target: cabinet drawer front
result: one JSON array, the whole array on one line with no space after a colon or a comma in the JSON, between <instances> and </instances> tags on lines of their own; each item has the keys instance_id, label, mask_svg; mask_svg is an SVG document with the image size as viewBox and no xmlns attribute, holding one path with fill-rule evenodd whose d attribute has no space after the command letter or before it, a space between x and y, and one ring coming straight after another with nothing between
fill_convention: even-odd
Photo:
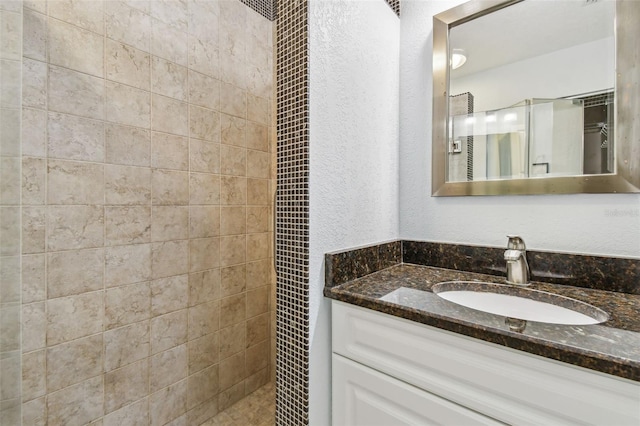
<instances>
[{"instance_id":1,"label":"cabinet drawer front","mask_svg":"<svg viewBox=\"0 0 640 426\"><path fill-rule=\"evenodd\" d=\"M365 426L424 425L438 424L445 425L505 425L489 418L388 376L336 354L332 357L333 367L333 426Z\"/></svg>"},{"instance_id":2,"label":"cabinet drawer front","mask_svg":"<svg viewBox=\"0 0 640 426\"><path fill-rule=\"evenodd\" d=\"M492 344L340 302L334 301L332 306L333 352L361 363L454 402L509 424L527 425L582 424L605 425L640 425L640 383L607 375Z\"/></svg>"}]
</instances>

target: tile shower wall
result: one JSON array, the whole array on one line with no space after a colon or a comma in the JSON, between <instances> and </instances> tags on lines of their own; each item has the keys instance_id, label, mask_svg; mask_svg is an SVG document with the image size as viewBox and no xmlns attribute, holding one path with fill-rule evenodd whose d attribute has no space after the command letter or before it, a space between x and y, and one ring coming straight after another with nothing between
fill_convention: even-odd
<instances>
[{"instance_id":1,"label":"tile shower wall","mask_svg":"<svg viewBox=\"0 0 640 426\"><path fill-rule=\"evenodd\" d=\"M134 0L130 1L24 0L22 209L23 421L24 425L129 424L199 424L270 380L271 182L272 23L236 0Z\"/></svg>"},{"instance_id":2,"label":"tile shower wall","mask_svg":"<svg viewBox=\"0 0 640 426\"><path fill-rule=\"evenodd\" d=\"M0 5L0 240L0 424L4 425L19 424L21 412L20 391L21 352L20 307L20 167L21 163L20 150L20 117L22 26L22 8L20 2L1 0Z\"/></svg>"}]
</instances>

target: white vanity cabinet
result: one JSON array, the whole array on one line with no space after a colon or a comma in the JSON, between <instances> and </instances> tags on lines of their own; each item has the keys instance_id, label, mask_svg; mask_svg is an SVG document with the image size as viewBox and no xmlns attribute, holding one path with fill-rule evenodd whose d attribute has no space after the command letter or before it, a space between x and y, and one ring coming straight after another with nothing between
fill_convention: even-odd
<instances>
[{"instance_id":1,"label":"white vanity cabinet","mask_svg":"<svg viewBox=\"0 0 640 426\"><path fill-rule=\"evenodd\" d=\"M640 383L555 361L340 302L332 301L333 353L333 426L362 426L415 424L469 425L482 424L549 425L589 424L605 426L640 425Z\"/></svg>"}]
</instances>

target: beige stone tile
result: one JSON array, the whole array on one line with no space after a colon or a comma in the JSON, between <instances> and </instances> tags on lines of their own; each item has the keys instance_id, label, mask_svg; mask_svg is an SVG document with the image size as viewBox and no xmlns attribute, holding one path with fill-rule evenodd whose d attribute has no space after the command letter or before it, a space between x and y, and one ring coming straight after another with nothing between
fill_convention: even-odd
<instances>
[{"instance_id":1,"label":"beige stone tile","mask_svg":"<svg viewBox=\"0 0 640 426\"><path fill-rule=\"evenodd\" d=\"M188 136L189 111L187 103L161 95L152 94L152 130L185 136Z\"/></svg>"},{"instance_id":2,"label":"beige stone tile","mask_svg":"<svg viewBox=\"0 0 640 426\"><path fill-rule=\"evenodd\" d=\"M188 2L188 28L190 33L203 40L216 44L218 43L218 32L209 30L212 28L218 28L219 22L220 7L219 2L212 2L205 0L197 0Z\"/></svg>"},{"instance_id":3,"label":"beige stone tile","mask_svg":"<svg viewBox=\"0 0 640 426\"><path fill-rule=\"evenodd\" d=\"M45 200L46 160L39 158L23 157L22 162L22 201L23 205L43 205Z\"/></svg>"},{"instance_id":4,"label":"beige stone tile","mask_svg":"<svg viewBox=\"0 0 640 426\"><path fill-rule=\"evenodd\" d=\"M151 353L156 354L179 345L181 345L187 341L187 330L188 324L187 309L178 311L160 316L152 319L150 324L151 330L150 340L151 344Z\"/></svg>"},{"instance_id":5,"label":"beige stone tile","mask_svg":"<svg viewBox=\"0 0 640 426\"><path fill-rule=\"evenodd\" d=\"M3 257L0 266L0 277L2 277L2 281L0 281L0 297L3 303L7 303L6 307L15 304L17 308L21 301L21 256L17 254L18 255L7 257ZM19 309L17 313L19 316Z\"/></svg>"},{"instance_id":6,"label":"beige stone tile","mask_svg":"<svg viewBox=\"0 0 640 426\"><path fill-rule=\"evenodd\" d=\"M236 235L234 236L223 236L220 240L220 251L221 255L220 262L220 266L229 266L246 262L246 240L245 235Z\"/></svg>"},{"instance_id":7,"label":"beige stone tile","mask_svg":"<svg viewBox=\"0 0 640 426\"><path fill-rule=\"evenodd\" d=\"M151 244L141 244L137 245L131 245L111 247L106 248L105 261L105 287L112 287L145 281L151 279Z\"/></svg>"},{"instance_id":8,"label":"beige stone tile","mask_svg":"<svg viewBox=\"0 0 640 426\"><path fill-rule=\"evenodd\" d=\"M57 390L99 375L102 373L103 364L102 351L102 334L92 336L55 346L47 349L46 359L47 371L46 377L47 383L47 391L50 393Z\"/></svg>"},{"instance_id":9,"label":"beige stone tile","mask_svg":"<svg viewBox=\"0 0 640 426\"><path fill-rule=\"evenodd\" d=\"M141 11L147 14L149 14L151 10L151 1L149 0L121 0L123 4L125 4L130 7Z\"/></svg>"},{"instance_id":10,"label":"beige stone tile","mask_svg":"<svg viewBox=\"0 0 640 426\"><path fill-rule=\"evenodd\" d=\"M20 376L19 371L20 369L18 352L20 349L20 333L21 327L20 320L21 306L17 303L13 303L4 306L0 312L0 319L2 322L2 334L0 342L5 353L15 351L13 356L8 359L2 359L5 364L1 367L7 369L11 372L6 379L7 386L6 390L17 389L19 386ZM8 399L13 399L18 397L18 391L12 394L4 396Z\"/></svg>"},{"instance_id":11,"label":"beige stone tile","mask_svg":"<svg viewBox=\"0 0 640 426\"><path fill-rule=\"evenodd\" d=\"M105 254L103 248L98 249L76 250L48 253L47 258L47 297L51 299L64 296L68 296L101 289L103 288Z\"/></svg>"},{"instance_id":12,"label":"beige stone tile","mask_svg":"<svg viewBox=\"0 0 640 426\"><path fill-rule=\"evenodd\" d=\"M196 339L190 340L188 344L188 360L189 374L192 374L217 363L219 359L219 333L211 333Z\"/></svg>"},{"instance_id":13,"label":"beige stone tile","mask_svg":"<svg viewBox=\"0 0 640 426\"><path fill-rule=\"evenodd\" d=\"M38 254L34 255L22 255L22 304L30 303L45 300L46 294L45 259L45 254Z\"/></svg>"},{"instance_id":14,"label":"beige stone tile","mask_svg":"<svg viewBox=\"0 0 640 426\"><path fill-rule=\"evenodd\" d=\"M0 151L4 157L19 157L22 155L20 147L21 127L20 119L21 117L21 110L19 107L13 108L6 107L0 109L0 126L2 126L3 131L0 135Z\"/></svg>"},{"instance_id":15,"label":"beige stone tile","mask_svg":"<svg viewBox=\"0 0 640 426\"><path fill-rule=\"evenodd\" d=\"M222 176L221 179L221 205L245 205L247 201L247 179L242 177Z\"/></svg>"},{"instance_id":16,"label":"beige stone tile","mask_svg":"<svg viewBox=\"0 0 640 426\"><path fill-rule=\"evenodd\" d=\"M246 296L246 302L247 306L246 311L247 318L252 318L258 315L268 312L269 306L269 286L264 286L251 290L247 291Z\"/></svg>"},{"instance_id":17,"label":"beige stone tile","mask_svg":"<svg viewBox=\"0 0 640 426\"><path fill-rule=\"evenodd\" d=\"M206 421L214 416L218 413L218 408L217 397L215 397L207 401L192 409L187 412L187 424L190 425L195 425L193 424L202 425Z\"/></svg>"},{"instance_id":18,"label":"beige stone tile","mask_svg":"<svg viewBox=\"0 0 640 426\"><path fill-rule=\"evenodd\" d=\"M48 80L48 106L50 110L63 113L67 113L89 118L100 119L104 119L105 89L104 79L71 70L54 66L50 66Z\"/></svg>"},{"instance_id":19,"label":"beige stone tile","mask_svg":"<svg viewBox=\"0 0 640 426\"><path fill-rule=\"evenodd\" d=\"M39 426L46 426L46 408L45 397L41 397L22 404L22 424L26 425Z\"/></svg>"},{"instance_id":20,"label":"beige stone tile","mask_svg":"<svg viewBox=\"0 0 640 426\"><path fill-rule=\"evenodd\" d=\"M269 232L271 227L270 207L247 207L247 232L252 233Z\"/></svg>"},{"instance_id":21,"label":"beige stone tile","mask_svg":"<svg viewBox=\"0 0 640 426\"><path fill-rule=\"evenodd\" d=\"M48 164L47 189L47 198L48 204L104 204L104 167L100 164L77 162L58 160L49 160Z\"/></svg>"},{"instance_id":22,"label":"beige stone tile","mask_svg":"<svg viewBox=\"0 0 640 426\"><path fill-rule=\"evenodd\" d=\"M105 165L105 203L113 205L147 205L151 200L151 171L149 168L115 165Z\"/></svg>"},{"instance_id":23,"label":"beige stone tile","mask_svg":"<svg viewBox=\"0 0 640 426\"><path fill-rule=\"evenodd\" d=\"M246 127L246 142L247 148L260 151L269 152L269 129L267 126L252 122L248 121Z\"/></svg>"},{"instance_id":24,"label":"beige stone tile","mask_svg":"<svg viewBox=\"0 0 640 426\"><path fill-rule=\"evenodd\" d=\"M193 306L198 304L215 300L220 297L220 292L221 278L220 269L213 269L205 271L192 273L189 276L189 306Z\"/></svg>"},{"instance_id":25,"label":"beige stone tile","mask_svg":"<svg viewBox=\"0 0 640 426\"><path fill-rule=\"evenodd\" d=\"M246 395L256 391L261 387L266 385L269 381L269 368L265 367L257 372L249 375L248 376L245 382L245 389ZM258 410L262 411L266 408L266 413L262 412L262 419L269 419L273 425L274 423L275 412L275 407L270 407L275 405L275 396L271 396L271 400L268 405L263 402L265 401L259 401L263 404L260 404ZM260 398L264 399L266 396L255 397L257 401ZM252 394L248 397L254 396Z\"/></svg>"},{"instance_id":26,"label":"beige stone tile","mask_svg":"<svg viewBox=\"0 0 640 426\"><path fill-rule=\"evenodd\" d=\"M189 234L190 238L201 238L214 237L220 235L220 207L216 206L190 206L190 230Z\"/></svg>"},{"instance_id":27,"label":"beige stone tile","mask_svg":"<svg viewBox=\"0 0 640 426\"><path fill-rule=\"evenodd\" d=\"M0 256L16 256L20 254L21 234L22 230L22 253L33 253L42 252L44 247L44 212L42 207L24 207L22 210L18 207L6 207L0 206L0 231L2 234L2 244L0 247Z\"/></svg>"},{"instance_id":28,"label":"beige stone tile","mask_svg":"<svg viewBox=\"0 0 640 426\"><path fill-rule=\"evenodd\" d=\"M22 60L22 106L43 109L47 107L48 83L47 67L46 63L25 58ZM6 104L8 99L20 100L19 86L20 68L13 64L20 64L17 62L2 61L1 68L3 75L3 83L2 85L4 106L11 106ZM15 82L15 85L10 86L10 82Z\"/></svg>"},{"instance_id":29,"label":"beige stone tile","mask_svg":"<svg viewBox=\"0 0 640 426\"><path fill-rule=\"evenodd\" d=\"M247 205L271 205L272 201L273 201L269 189L269 184L268 180L264 179L247 179Z\"/></svg>"},{"instance_id":30,"label":"beige stone tile","mask_svg":"<svg viewBox=\"0 0 640 426\"><path fill-rule=\"evenodd\" d=\"M246 288L246 265L244 264L234 266L221 268L221 297L225 297L244 292Z\"/></svg>"},{"instance_id":31,"label":"beige stone tile","mask_svg":"<svg viewBox=\"0 0 640 426\"><path fill-rule=\"evenodd\" d=\"M170 169L185 170L189 170L189 142L188 138L164 133L153 132L152 137L152 167Z\"/></svg>"},{"instance_id":32,"label":"beige stone tile","mask_svg":"<svg viewBox=\"0 0 640 426\"><path fill-rule=\"evenodd\" d=\"M220 111L226 114L242 118L247 118L247 95L245 91L237 87L227 83L220 83Z\"/></svg>"},{"instance_id":33,"label":"beige stone tile","mask_svg":"<svg viewBox=\"0 0 640 426\"><path fill-rule=\"evenodd\" d=\"M253 374L267 367L269 363L269 343L266 339L265 341L251 347L247 348L246 353L246 361L247 375Z\"/></svg>"},{"instance_id":34,"label":"beige stone tile","mask_svg":"<svg viewBox=\"0 0 640 426\"><path fill-rule=\"evenodd\" d=\"M250 94L267 99L272 98L274 77L273 66L273 51L271 47L267 48L256 45L249 44L247 48L247 90Z\"/></svg>"},{"instance_id":35,"label":"beige stone tile","mask_svg":"<svg viewBox=\"0 0 640 426\"><path fill-rule=\"evenodd\" d=\"M184 414L168 423L166 423L166 426L188 426L187 420L187 416L188 415Z\"/></svg>"},{"instance_id":36,"label":"beige stone tile","mask_svg":"<svg viewBox=\"0 0 640 426\"><path fill-rule=\"evenodd\" d=\"M264 125L271 125L270 99L262 98L248 94L247 97L247 119Z\"/></svg>"},{"instance_id":37,"label":"beige stone tile","mask_svg":"<svg viewBox=\"0 0 640 426\"><path fill-rule=\"evenodd\" d=\"M194 272L207 270L219 267L220 265L220 238L202 238L200 239L191 239L189 242L189 271Z\"/></svg>"},{"instance_id":38,"label":"beige stone tile","mask_svg":"<svg viewBox=\"0 0 640 426\"><path fill-rule=\"evenodd\" d=\"M47 130L47 112L43 110L28 108L22 108L21 130L22 148L22 155L26 156L43 157L47 156L47 143L46 136ZM11 122L18 123L19 121L16 116ZM3 123L3 129L10 128Z\"/></svg>"},{"instance_id":39,"label":"beige stone tile","mask_svg":"<svg viewBox=\"0 0 640 426\"><path fill-rule=\"evenodd\" d=\"M270 153L261 151L247 150L247 176L257 178L261 178L268 179L270 176Z\"/></svg>"},{"instance_id":40,"label":"beige stone tile","mask_svg":"<svg viewBox=\"0 0 640 426\"><path fill-rule=\"evenodd\" d=\"M247 125L252 123L247 123L245 119L232 116L225 114L220 114L221 126L221 143L228 145L243 147L247 146L246 135L249 129Z\"/></svg>"},{"instance_id":41,"label":"beige stone tile","mask_svg":"<svg viewBox=\"0 0 640 426\"><path fill-rule=\"evenodd\" d=\"M44 348L46 344L46 332L47 326L45 302L35 302L37 303L26 304L22 306L22 314L21 318L22 324L22 349L23 353Z\"/></svg>"},{"instance_id":42,"label":"beige stone tile","mask_svg":"<svg viewBox=\"0 0 640 426\"><path fill-rule=\"evenodd\" d=\"M186 412L187 400L187 381L186 379L152 394L149 399L150 426L161 426L178 417Z\"/></svg>"},{"instance_id":43,"label":"beige stone tile","mask_svg":"<svg viewBox=\"0 0 640 426\"><path fill-rule=\"evenodd\" d=\"M219 52L217 41L212 41L191 35L188 38L188 57L189 68L212 77L214 78L218 78L220 65ZM210 34L216 34L215 37L217 37L217 31L209 31Z\"/></svg>"},{"instance_id":44,"label":"beige stone tile","mask_svg":"<svg viewBox=\"0 0 640 426\"><path fill-rule=\"evenodd\" d=\"M152 241L165 241L183 239L189 238L189 206L153 206L152 211L151 235Z\"/></svg>"},{"instance_id":45,"label":"beige stone tile","mask_svg":"<svg viewBox=\"0 0 640 426\"><path fill-rule=\"evenodd\" d=\"M219 328L219 323L220 305L218 301L208 302L188 308L188 313L189 318L188 327L188 333L189 341L217 331Z\"/></svg>"},{"instance_id":46,"label":"beige stone tile","mask_svg":"<svg viewBox=\"0 0 640 426\"><path fill-rule=\"evenodd\" d=\"M104 377L104 405L105 413L109 413L123 407L144 397L148 394L149 384L149 363L147 358L119 369L106 373Z\"/></svg>"},{"instance_id":47,"label":"beige stone tile","mask_svg":"<svg viewBox=\"0 0 640 426\"><path fill-rule=\"evenodd\" d=\"M52 425L78 426L86 424L93 420L97 419L103 415L103 401L104 395L103 380L103 376L99 376L50 394L47 397L47 424Z\"/></svg>"},{"instance_id":48,"label":"beige stone tile","mask_svg":"<svg viewBox=\"0 0 640 426\"><path fill-rule=\"evenodd\" d=\"M42 13L46 13L47 9L46 0L25 0L21 2L7 2L16 5L16 12L20 10L20 7L23 7L24 10L30 9Z\"/></svg>"},{"instance_id":49,"label":"beige stone tile","mask_svg":"<svg viewBox=\"0 0 640 426\"><path fill-rule=\"evenodd\" d=\"M269 258L247 263L247 288L252 289L263 286L268 285L271 281L272 263Z\"/></svg>"},{"instance_id":50,"label":"beige stone tile","mask_svg":"<svg viewBox=\"0 0 640 426\"><path fill-rule=\"evenodd\" d=\"M151 121L151 97L150 92L110 81L106 81L106 120L115 123L145 128L149 128Z\"/></svg>"},{"instance_id":51,"label":"beige stone tile","mask_svg":"<svg viewBox=\"0 0 640 426\"><path fill-rule=\"evenodd\" d=\"M151 27L152 27L151 46L151 53L155 56L160 57L183 66L187 66L188 60L188 42L187 33L160 21L152 18Z\"/></svg>"},{"instance_id":52,"label":"beige stone tile","mask_svg":"<svg viewBox=\"0 0 640 426\"><path fill-rule=\"evenodd\" d=\"M241 322L234 325L221 329L219 333L220 337L220 359L223 360L244 350L246 346L246 326L244 322Z\"/></svg>"},{"instance_id":53,"label":"beige stone tile","mask_svg":"<svg viewBox=\"0 0 640 426\"><path fill-rule=\"evenodd\" d=\"M188 373L188 352L186 343L174 348L158 353L150 358L150 392L152 393L177 382L187 377Z\"/></svg>"},{"instance_id":54,"label":"beige stone tile","mask_svg":"<svg viewBox=\"0 0 640 426\"><path fill-rule=\"evenodd\" d=\"M45 14L40 13L26 9L23 10L23 55L24 57L41 61L46 61L47 49L47 34L46 30L47 22L47 18Z\"/></svg>"},{"instance_id":55,"label":"beige stone tile","mask_svg":"<svg viewBox=\"0 0 640 426\"><path fill-rule=\"evenodd\" d=\"M107 123L105 126L105 140L106 162L112 164L135 166L150 166L150 146L151 140L149 130L139 128Z\"/></svg>"},{"instance_id":56,"label":"beige stone tile","mask_svg":"<svg viewBox=\"0 0 640 426\"><path fill-rule=\"evenodd\" d=\"M47 315L47 325L46 329L47 341L48 346L59 344L83 337L98 333L102 331L105 306L103 291L94 292L48 300L46 303Z\"/></svg>"},{"instance_id":57,"label":"beige stone tile","mask_svg":"<svg viewBox=\"0 0 640 426\"><path fill-rule=\"evenodd\" d=\"M149 283L145 282L135 284L117 287L105 290L105 329L109 330L133 323L146 320L150 318L150 307L151 301Z\"/></svg>"},{"instance_id":58,"label":"beige stone tile","mask_svg":"<svg viewBox=\"0 0 640 426\"><path fill-rule=\"evenodd\" d=\"M23 254L40 253L44 252L45 248L46 218L46 207L24 207L21 212L19 207L0 207L0 227L3 237L3 245L0 249L1 256L18 256L20 249L20 239L21 241ZM22 231L22 238L20 238L20 231ZM21 226L20 228L20 220L22 220Z\"/></svg>"},{"instance_id":59,"label":"beige stone tile","mask_svg":"<svg viewBox=\"0 0 640 426\"><path fill-rule=\"evenodd\" d=\"M7 205L20 205L21 181L21 158L18 156L13 156L11 157L0 157L0 179L2 179L2 185L0 188L0 203Z\"/></svg>"},{"instance_id":60,"label":"beige stone tile","mask_svg":"<svg viewBox=\"0 0 640 426\"><path fill-rule=\"evenodd\" d=\"M104 426L121 426L125 425L130 426L148 426L149 420L148 398L144 398L134 403L108 414L104 418Z\"/></svg>"},{"instance_id":61,"label":"beige stone tile","mask_svg":"<svg viewBox=\"0 0 640 426\"><path fill-rule=\"evenodd\" d=\"M190 105L189 110L189 133L191 137L204 140L211 142L218 142L220 139L220 119L219 115L216 111L209 109L193 105Z\"/></svg>"},{"instance_id":62,"label":"beige stone tile","mask_svg":"<svg viewBox=\"0 0 640 426\"><path fill-rule=\"evenodd\" d=\"M99 247L103 245L104 212L102 206L49 206L47 209L47 248L52 251L74 249Z\"/></svg>"},{"instance_id":63,"label":"beige stone tile","mask_svg":"<svg viewBox=\"0 0 640 426\"><path fill-rule=\"evenodd\" d=\"M237 176L246 176L247 172L247 150L243 148L222 144L221 147L221 174Z\"/></svg>"},{"instance_id":64,"label":"beige stone tile","mask_svg":"<svg viewBox=\"0 0 640 426\"><path fill-rule=\"evenodd\" d=\"M152 243L152 276L154 279L187 273L189 264L189 241L167 241L165 242Z\"/></svg>"},{"instance_id":65,"label":"beige stone tile","mask_svg":"<svg viewBox=\"0 0 640 426\"><path fill-rule=\"evenodd\" d=\"M214 365L204 369L188 377L187 408L191 409L197 406L214 397L218 393L219 385L219 374L218 365Z\"/></svg>"},{"instance_id":66,"label":"beige stone tile","mask_svg":"<svg viewBox=\"0 0 640 426\"><path fill-rule=\"evenodd\" d=\"M218 415L216 418L222 422L220 424L231 426L249 425L252 423L249 423L245 416L241 421L237 421L230 415L234 413L231 411L235 408L235 404L240 404L245 394L245 385L244 380L238 383L221 392L218 396L218 402L219 408L225 410L223 418L218 419ZM240 411L240 406L235 410ZM245 408L245 412L250 410ZM213 424L219 424L214 422Z\"/></svg>"},{"instance_id":67,"label":"beige stone tile","mask_svg":"<svg viewBox=\"0 0 640 426\"><path fill-rule=\"evenodd\" d=\"M151 30L151 19L148 14L134 8L129 7L122 2L114 1L107 1L105 4L105 28L107 37L130 45L146 52L150 52Z\"/></svg>"},{"instance_id":68,"label":"beige stone tile","mask_svg":"<svg viewBox=\"0 0 640 426\"><path fill-rule=\"evenodd\" d=\"M220 300L220 327L226 327L240 323L244 324L247 309L246 296L243 292L241 294L230 296Z\"/></svg>"},{"instance_id":69,"label":"beige stone tile","mask_svg":"<svg viewBox=\"0 0 640 426\"><path fill-rule=\"evenodd\" d=\"M157 0L152 2L151 1L150 15L155 18L182 31L186 31L187 29L188 18L187 9L187 0Z\"/></svg>"},{"instance_id":70,"label":"beige stone tile","mask_svg":"<svg viewBox=\"0 0 640 426\"><path fill-rule=\"evenodd\" d=\"M257 233L247 235L247 240L246 244L247 250L247 256L246 258L248 262L262 259L269 258L272 243L270 238L271 234L269 233Z\"/></svg>"},{"instance_id":71,"label":"beige stone tile","mask_svg":"<svg viewBox=\"0 0 640 426\"><path fill-rule=\"evenodd\" d=\"M190 205L215 205L220 204L220 177L213 174L197 173L190 173Z\"/></svg>"},{"instance_id":72,"label":"beige stone tile","mask_svg":"<svg viewBox=\"0 0 640 426\"><path fill-rule=\"evenodd\" d=\"M226 390L235 385L243 381L246 376L245 359L245 352L241 352L220 362L220 390ZM244 388L243 393L244 395Z\"/></svg>"},{"instance_id":73,"label":"beige stone tile","mask_svg":"<svg viewBox=\"0 0 640 426\"><path fill-rule=\"evenodd\" d=\"M220 53L220 78L223 83L230 84L238 88L247 89L247 77L248 73L247 64L244 48L246 43L245 36L240 32L236 34L222 34L221 39L226 46L221 46ZM238 46L243 50L238 51Z\"/></svg>"},{"instance_id":74,"label":"beige stone tile","mask_svg":"<svg viewBox=\"0 0 640 426\"><path fill-rule=\"evenodd\" d=\"M38 397L45 395L46 391L46 364L45 349L33 352L27 354L23 354L22 359L22 389L21 389L23 401L29 401Z\"/></svg>"},{"instance_id":75,"label":"beige stone tile","mask_svg":"<svg viewBox=\"0 0 640 426\"><path fill-rule=\"evenodd\" d=\"M190 70L188 75L189 89L189 102L209 109L218 110L220 106L220 84L219 80L198 72Z\"/></svg>"},{"instance_id":76,"label":"beige stone tile","mask_svg":"<svg viewBox=\"0 0 640 426\"><path fill-rule=\"evenodd\" d=\"M220 173L220 144L194 139L190 139L190 167L192 172L215 173Z\"/></svg>"},{"instance_id":77,"label":"beige stone tile","mask_svg":"<svg viewBox=\"0 0 640 426\"><path fill-rule=\"evenodd\" d=\"M85 73L98 77L104 77L104 40L102 36L58 20L50 17L48 21L48 41L49 63Z\"/></svg>"},{"instance_id":78,"label":"beige stone tile","mask_svg":"<svg viewBox=\"0 0 640 426\"><path fill-rule=\"evenodd\" d=\"M53 2L48 2L48 11L49 15L56 18L99 34L104 34L103 21L103 14L104 12L103 3L99 1L83 0L57 0Z\"/></svg>"},{"instance_id":79,"label":"beige stone tile","mask_svg":"<svg viewBox=\"0 0 640 426\"><path fill-rule=\"evenodd\" d=\"M180 275L156 280L151 282L151 313L153 317L186 308L188 305L189 290L188 279L188 275Z\"/></svg>"},{"instance_id":80,"label":"beige stone tile","mask_svg":"<svg viewBox=\"0 0 640 426\"><path fill-rule=\"evenodd\" d=\"M151 230L151 208L144 206L107 206L105 209L105 245L118 245L142 243L150 242Z\"/></svg>"},{"instance_id":81,"label":"beige stone tile","mask_svg":"<svg viewBox=\"0 0 640 426\"><path fill-rule=\"evenodd\" d=\"M260 342L265 341L269 342L270 324L269 312L252 318L248 319L246 323L246 345L247 347L255 345Z\"/></svg>"},{"instance_id":82,"label":"beige stone tile","mask_svg":"<svg viewBox=\"0 0 640 426\"><path fill-rule=\"evenodd\" d=\"M187 93L188 73L187 68L165 59L154 56L151 63L151 85L153 93L159 94L182 101L188 101Z\"/></svg>"},{"instance_id":83,"label":"beige stone tile","mask_svg":"<svg viewBox=\"0 0 640 426\"><path fill-rule=\"evenodd\" d=\"M151 56L146 52L125 44L108 39L107 38L105 43L106 49L105 56L106 58L105 75L107 79L135 87L144 90L150 90L151 67Z\"/></svg>"},{"instance_id":84,"label":"beige stone tile","mask_svg":"<svg viewBox=\"0 0 640 426\"><path fill-rule=\"evenodd\" d=\"M47 141L48 157L73 160L100 162L104 161L105 155L105 127L103 122L71 115L55 113L49 113L47 125Z\"/></svg>"},{"instance_id":85,"label":"beige stone tile","mask_svg":"<svg viewBox=\"0 0 640 426\"><path fill-rule=\"evenodd\" d=\"M104 371L108 372L148 357L150 350L150 342L149 321L143 321L115 329L104 332Z\"/></svg>"}]
</instances>

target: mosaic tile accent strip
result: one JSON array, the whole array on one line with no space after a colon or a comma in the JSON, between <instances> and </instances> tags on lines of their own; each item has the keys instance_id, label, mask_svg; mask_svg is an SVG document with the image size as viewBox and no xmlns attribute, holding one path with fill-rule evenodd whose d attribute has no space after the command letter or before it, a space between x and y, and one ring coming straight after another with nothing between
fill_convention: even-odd
<instances>
[{"instance_id":1,"label":"mosaic tile accent strip","mask_svg":"<svg viewBox=\"0 0 640 426\"><path fill-rule=\"evenodd\" d=\"M325 287L331 287L336 286L395 265L401 263L402 259L401 241L392 241L394 242L383 243L350 250L330 253L325 255Z\"/></svg>"},{"instance_id":2,"label":"mosaic tile accent strip","mask_svg":"<svg viewBox=\"0 0 640 426\"><path fill-rule=\"evenodd\" d=\"M394 12L400 17L400 0L385 0Z\"/></svg>"},{"instance_id":3,"label":"mosaic tile accent strip","mask_svg":"<svg viewBox=\"0 0 640 426\"><path fill-rule=\"evenodd\" d=\"M308 0L288 0L278 2L276 70L277 76L277 184L276 209L276 267L277 273L276 306L276 352L276 425L308 425L309 385L309 264L308 211L309 207L308 186L308 150L309 146L308 123Z\"/></svg>"},{"instance_id":4,"label":"mosaic tile accent strip","mask_svg":"<svg viewBox=\"0 0 640 426\"><path fill-rule=\"evenodd\" d=\"M277 0L239 0L243 3L264 17L272 21L276 19L277 14L276 13L277 8L276 3Z\"/></svg>"}]
</instances>

